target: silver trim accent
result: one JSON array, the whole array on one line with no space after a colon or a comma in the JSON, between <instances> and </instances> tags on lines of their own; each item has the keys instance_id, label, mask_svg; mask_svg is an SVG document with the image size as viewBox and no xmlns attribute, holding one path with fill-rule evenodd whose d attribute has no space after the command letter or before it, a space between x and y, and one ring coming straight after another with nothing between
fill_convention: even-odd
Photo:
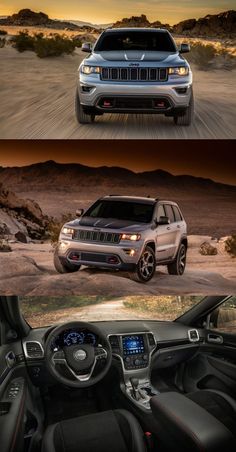
<instances>
[{"instance_id":1,"label":"silver trim accent","mask_svg":"<svg viewBox=\"0 0 236 452\"><path fill-rule=\"evenodd\" d=\"M33 341L27 341L23 342L23 350L26 358L29 359L42 359L44 356L44 349L42 345L39 341L31 340ZM29 357L27 350L27 344L30 343L35 343L39 345L41 349L42 353L42 356L40 357L36 357L38 358L30 356Z\"/></svg>"},{"instance_id":2,"label":"silver trim accent","mask_svg":"<svg viewBox=\"0 0 236 452\"><path fill-rule=\"evenodd\" d=\"M8 352L5 357L5 360L8 367L9 368L11 369L14 365L16 362L16 356L15 354L12 350ZM12 357L11 359L9 355L12 355Z\"/></svg>"},{"instance_id":3,"label":"silver trim accent","mask_svg":"<svg viewBox=\"0 0 236 452\"><path fill-rule=\"evenodd\" d=\"M198 342L199 342L200 339L198 330L196 329L190 329L192 330L188 330L188 335L189 341L193 343ZM197 337L194 339L195 338L191 338L191 332L193 332L194 331L196 333Z\"/></svg>"}]
</instances>

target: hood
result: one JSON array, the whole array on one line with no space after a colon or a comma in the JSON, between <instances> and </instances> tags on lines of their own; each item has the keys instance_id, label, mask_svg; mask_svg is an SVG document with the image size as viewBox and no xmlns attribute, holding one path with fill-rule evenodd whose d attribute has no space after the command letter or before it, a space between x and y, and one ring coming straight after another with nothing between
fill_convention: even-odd
<instances>
[{"instance_id":1,"label":"hood","mask_svg":"<svg viewBox=\"0 0 236 452\"><path fill-rule=\"evenodd\" d=\"M98 64L96 65L104 64L108 62L114 62L125 63L126 66L133 63L139 63L141 66L143 62L146 67L146 62L160 63L164 65L169 64L179 64L186 60L177 52L173 53L164 52L142 51L105 51L107 52L93 53L88 57L84 60L84 64Z\"/></svg>"},{"instance_id":2,"label":"hood","mask_svg":"<svg viewBox=\"0 0 236 452\"><path fill-rule=\"evenodd\" d=\"M147 228L147 223L138 223L130 221L124 220L120 220L112 218L99 218L87 217L85 216L80 219L72 221L66 224L67 227L79 227L79 226L91 228L104 229L120 230L125 231L135 232L139 232Z\"/></svg>"}]
</instances>

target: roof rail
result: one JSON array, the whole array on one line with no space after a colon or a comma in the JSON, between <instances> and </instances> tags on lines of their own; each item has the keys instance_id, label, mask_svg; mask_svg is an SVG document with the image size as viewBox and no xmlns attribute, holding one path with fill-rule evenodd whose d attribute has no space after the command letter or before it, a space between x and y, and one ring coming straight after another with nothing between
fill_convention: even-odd
<instances>
[{"instance_id":1,"label":"roof rail","mask_svg":"<svg viewBox=\"0 0 236 452\"><path fill-rule=\"evenodd\" d=\"M108 196L112 197L113 196L122 196L119 194L109 194Z\"/></svg>"}]
</instances>

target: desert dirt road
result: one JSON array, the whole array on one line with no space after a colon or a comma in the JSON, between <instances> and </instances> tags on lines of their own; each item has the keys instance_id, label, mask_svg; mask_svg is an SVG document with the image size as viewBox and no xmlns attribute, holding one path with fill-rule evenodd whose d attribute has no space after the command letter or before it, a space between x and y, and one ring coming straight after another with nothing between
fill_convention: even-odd
<instances>
[{"instance_id":1,"label":"desert dirt road","mask_svg":"<svg viewBox=\"0 0 236 452\"><path fill-rule=\"evenodd\" d=\"M219 243L218 254L214 256L203 256L199 254L199 244L206 238L201 236L189 236L189 247L187 264L185 274L181 276L168 275L165 267L158 267L154 277L148 284L140 284L130 279L128 274L119 272L113 272L83 267L79 272L61 275L56 272L53 265L53 250L50 244L22 244L18 243L12 244L13 252L1 254L0 278L0 294L5 295L43 295L47 296L86 295L96 295L116 297L126 296L135 294L140 295L204 294L221 294L236 293L236 269L234 259L230 258Z\"/></svg>"},{"instance_id":2,"label":"desert dirt road","mask_svg":"<svg viewBox=\"0 0 236 452\"><path fill-rule=\"evenodd\" d=\"M0 114L0 139L163 139L233 139L236 135L235 129L236 117L236 98L232 94L235 89L235 78L236 70L230 71L223 70L207 71L200 71L193 67L195 99L195 120L191 127L174 126L171 118L167 118L161 115L136 115L107 114L97 118L95 123L91 125L79 125L75 119L74 108L74 100L77 68L84 55L79 49L76 54L61 57L40 59L31 52L19 53L9 45L0 50L1 65L0 70L0 77L1 81L0 90L1 101Z\"/></svg>"}]
</instances>

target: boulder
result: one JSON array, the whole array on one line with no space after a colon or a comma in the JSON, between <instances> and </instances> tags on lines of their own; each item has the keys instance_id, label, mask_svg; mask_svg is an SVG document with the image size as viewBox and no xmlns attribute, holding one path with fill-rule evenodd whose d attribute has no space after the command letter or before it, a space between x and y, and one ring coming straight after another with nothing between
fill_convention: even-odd
<instances>
[{"instance_id":1,"label":"boulder","mask_svg":"<svg viewBox=\"0 0 236 452\"><path fill-rule=\"evenodd\" d=\"M16 240L22 243L28 243L28 240L27 235L20 231L18 231L15 235Z\"/></svg>"},{"instance_id":2,"label":"boulder","mask_svg":"<svg viewBox=\"0 0 236 452\"><path fill-rule=\"evenodd\" d=\"M202 255L217 255L218 253L217 248L212 245L208 242L203 242L200 247L199 253Z\"/></svg>"}]
</instances>

